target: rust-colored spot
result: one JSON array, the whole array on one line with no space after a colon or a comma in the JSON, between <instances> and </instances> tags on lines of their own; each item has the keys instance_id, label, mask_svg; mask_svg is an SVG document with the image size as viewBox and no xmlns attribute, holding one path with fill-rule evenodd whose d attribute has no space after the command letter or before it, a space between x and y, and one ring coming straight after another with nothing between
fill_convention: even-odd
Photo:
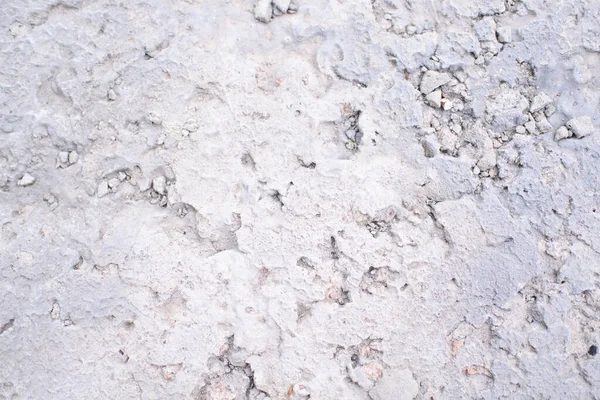
<instances>
[{"instance_id":1,"label":"rust-colored spot","mask_svg":"<svg viewBox=\"0 0 600 400\"><path fill-rule=\"evenodd\" d=\"M453 356L455 356L461 347L463 347L464 343L464 341L460 341L456 340L458 341L452 341L451 344L451 351Z\"/></svg>"},{"instance_id":2,"label":"rust-colored spot","mask_svg":"<svg viewBox=\"0 0 600 400\"><path fill-rule=\"evenodd\" d=\"M293 385L291 385L288 390L287 393L287 397L290 398L293 392Z\"/></svg>"},{"instance_id":3,"label":"rust-colored spot","mask_svg":"<svg viewBox=\"0 0 600 400\"><path fill-rule=\"evenodd\" d=\"M492 376L491 372L486 368L482 366L476 365L464 369L466 370L464 371L466 375L483 375L491 378Z\"/></svg>"}]
</instances>

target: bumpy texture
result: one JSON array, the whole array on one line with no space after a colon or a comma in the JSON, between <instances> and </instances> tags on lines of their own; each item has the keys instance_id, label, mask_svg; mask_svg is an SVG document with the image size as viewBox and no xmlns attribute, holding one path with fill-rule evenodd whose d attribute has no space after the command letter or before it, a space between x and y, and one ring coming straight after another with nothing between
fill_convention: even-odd
<instances>
[{"instance_id":1,"label":"bumpy texture","mask_svg":"<svg viewBox=\"0 0 600 400\"><path fill-rule=\"evenodd\" d=\"M3 0L0 6L0 399L373 399L600 399L600 211L600 3L595 0L229 0Z\"/></svg>"}]
</instances>

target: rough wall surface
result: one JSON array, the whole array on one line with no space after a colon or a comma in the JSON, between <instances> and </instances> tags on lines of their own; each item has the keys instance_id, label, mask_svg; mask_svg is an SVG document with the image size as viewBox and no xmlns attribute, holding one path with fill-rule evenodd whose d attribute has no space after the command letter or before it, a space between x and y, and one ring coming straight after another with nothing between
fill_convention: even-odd
<instances>
[{"instance_id":1,"label":"rough wall surface","mask_svg":"<svg viewBox=\"0 0 600 400\"><path fill-rule=\"evenodd\" d=\"M600 2L591 0L67 0L2 0L0 10L0 399L373 399L600 399L600 248Z\"/></svg>"}]
</instances>

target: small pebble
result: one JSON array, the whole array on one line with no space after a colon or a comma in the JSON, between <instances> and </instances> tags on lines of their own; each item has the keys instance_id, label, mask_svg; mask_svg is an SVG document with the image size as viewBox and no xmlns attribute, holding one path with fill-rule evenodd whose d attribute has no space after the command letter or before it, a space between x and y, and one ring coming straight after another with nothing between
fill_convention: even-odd
<instances>
[{"instance_id":1,"label":"small pebble","mask_svg":"<svg viewBox=\"0 0 600 400\"><path fill-rule=\"evenodd\" d=\"M113 189L119 186L120 182L121 181L117 178L111 178L107 183L110 188Z\"/></svg>"},{"instance_id":2,"label":"small pebble","mask_svg":"<svg viewBox=\"0 0 600 400\"><path fill-rule=\"evenodd\" d=\"M281 14L287 13L288 10L290 5L290 0L272 0L272 4L273 4L275 10L279 11L280 15Z\"/></svg>"},{"instance_id":3,"label":"small pebble","mask_svg":"<svg viewBox=\"0 0 600 400\"><path fill-rule=\"evenodd\" d=\"M44 199L47 203L49 207L52 210L56 210L54 209L58 208L58 200L55 196L50 193L44 195Z\"/></svg>"},{"instance_id":4,"label":"small pebble","mask_svg":"<svg viewBox=\"0 0 600 400\"><path fill-rule=\"evenodd\" d=\"M429 158L433 158L436 154L437 150L432 142L428 140L423 140L422 145L424 152L425 157Z\"/></svg>"},{"instance_id":5,"label":"small pebble","mask_svg":"<svg viewBox=\"0 0 600 400\"><path fill-rule=\"evenodd\" d=\"M577 162L577 159L571 155L569 154L563 154L561 157L561 162L564 167L568 169L569 168Z\"/></svg>"},{"instance_id":6,"label":"small pebble","mask_svg":"<svg viewBox=\"0 0 600 400\"><path fill-rule=\"evenodd\" d=\"M154 125L160 125L162 124L162 120L159 116L154 113L150 112L147 117L150 122Z\"/></svg>"},{"instance_id":7,"label":"small pebble","mask_svg":"<svg viewBox=\"0 0 600 400\"><path fill-rule=\"evenodd\" d=\"M568 138L572 136L572 133L564 126L562 126L558 128L555 133L554 138L557 141Z\"/></svg>"},{"instance_id":8,"label":"small pebble","mask_svg":"<svg viewBox=\"0 0 600 400\"><path fill-rule=\"evenodd\" d=\"M588 353L589 355L594 356L597 354L598 349L596 345L591 345L589 349L588 348Z\"/></svg>"},{"instance_id":9,"label":"small pebble","mask_svg":"<svg viewBox=\"0 0 600 400\"><path fill-rule=\"evenodd\" d=\"M24 187L32 185L35 181L36 180L33 176L28 173L25 173L22 177L22 178L17 181L17 185L20 186Z\"/></svg>"},{"instance_id":10,"label":"small pebble","mask_svg":"<svg viewBox=\"0 0 600 400\"><path fill-rule=\"evenodd\" d=\"M552 100L549 96L542 92L539 93L539 94L535 96L531 104L530 109L530 113L534 113L543 109L552 103Z\"/></svg>"},{"instance_id":11,"label":"small pebble","mask_svg":"<svg viewBox=\"0 0 600 400\"><path fill-rule=\"evenodd\" d=\"M474 24L474 28L476 36L478 37L479 41L487 42L496 40L496 24L493 18L489 16L487 16L478 21Z\"/></svg>"},{"instance_id":12,"label":"small pebble","mask_svg":"<svg viewBox=\"0 0 600 400\"><path fill-rule=\"evenodd\" d=\"M430 106L437 108L440 108L442 104L442 95L440 90L435 90L426 96L426 100Z\"/></svg>"},{"instance_id":13,"label":"small pebble","mask_svg":"<svg viewBox=\"0 0 600 400\"><path fill-rule=\"evenodd\" d=\"M548 132L552 130L552 125L548 122L546 118L542 118L537 124L537 126L540 132L544 133Z\"/></svg>"},{"instance_id":14,"label":"small pebble","mask_svg":"<svg viewBox=\"0 0 600 400\"><path fill-rule=\"evenodd\" d=\"M155 178L154 178L152 182L152 187L157 193L162 194L166 194L166 180L165 176L159 176Z\"/></svg>"},{"instance_id":15,"label":"small pebble","mask_svg":"<svg viewBox=\"0 0 600 400\"><path fill-rule=\"evenodd\" d=\"M435 71L427 71L424 75L421 81L420 85L420 89L422 93L426 95L430 93L441 86L442 86L449 82L451 79L450 75L446 73L442 73Z\"/></svg>"},{"instance_id":16,"label":"small pebble","mask_svg":"<svg viewBox=\"0 0 600 400\"><path fill-rule=\"evenodd\" d=\"M594 132L594 128L593 123L591 117L587 116L577 117L572 119L568 121L566 125L576 138L582 138L589 135Z\"/></svg>"},{"instance_id":17,"label":"small pebble","mask_svg":"<svg viewBox=\"0 0 600 400\"><path fill-rule=\"evenodd\" d=\"M167 196L162 196L158 202L159 206L164 207L167 205L168 201L168 200Z\"/></svg>"},{"instance_id":18,"label":"small pebble","mask_svg":"<svg viewBox=\"0 0 600 400\"><path fill-rule=\"evenodd\" d=\"M536 123L541 121L546 116L541 112L537 112L533 114L534 121L536 122Z\"/></svg>"},{"instance_id":19,"label":"small pebble","mask_svg":"<svg viewBox=\"0 0 600 400\"><path fill-rule=\"evenodd\" d=\"M65 151L60 151L58 157L61 163L68 163L69 159L69 153Z\"/></svg>"},{"instance_id":20,"label":"small pebble","mask_svg":"<svg viewBox=\"0 0 600 400\"><path fill-rule=\"evenodd\" d=\"M184 130L189 132L187 133L195 132L199 129L199 125L197 121L194 119L192 118L188 120L183 127Z\"/></svg>"},{"instance_id":21,"label":"small pebble","mask_svg":"<svg viewBox=\"0 0 600 400\"><path fill-rule=\"evenodd\" d=\"M165 166L164 169L164 175L167 180L175 180L175 174L171 167L167 166Z\"/></svg>"},{"instance_id":22,"label":"small pebble","mask_svg":"<svg viewBox=\"0 0 600 400\"><path fill-rule=\"evenodd\" d=\"M44 196L44 200L48 202L49 204L53 204L55 202L56 198L51 194L47 194L45 195Z\"/></svg>"},{"instance_id":23,"label":"small pebble","mask_svg":"<svg viewBox=\"0 0 600 400\"><path fill-rule=\"evenodd\" d=\"M295 384L293 388L293 393L294 393L298 396L304 397L308 397L310 396L310 392L307 386L306 386L302 384Z\"/></svg>"},{"instance_id":24,"label":"small pebble","mask_svg":"<svg viewBox=\"0 0 600 400\"><path fill-rule=\"evenodd\" d=\"M256 20L261 22L266 23L270 22L273 14L273 8L271 0L258 0L254 7L253 13Z\"/></svg>"},{"instance_id":25,"label":"small pebble","mask_svg":"<svg viewBox=\"0 0 600 400\"><path fill-rule=\"evenodd\" d=\"M74 164L78 161L79 157L78 153L74 150L70 152L68 158L68 162L70 165Z\"/></svg>"},{"instance_id":26,"label":"small pebble","mask_svg":"<svg viewBox=\"0 0 600 400\"><path fill-rule=\"evenodd\" d=\"M500 43L510 43L512 40L512 31L511 27L507 26L505 27L498 27L496 31L497 38Z\"/></svg>"},{"instance_id":27,"label":"small pebble","mask_svg":"<svg viewBox=\"0 0 600 400\"><path fill-rule=\"evenodd\" d=\"M100 198L105 196L110 192L108 184L106 181L102 181L98 186L97 191L97 197Z\"/></svg>"},{"instance_id":28,"label":"small pebble","mask_svg":"<svg viewBox=\"0 0 600 400\"><path fill-rule=\"evenodd\" d=\"M529 122L525 123L525 129L526 129L528 133L532 134L535 133L536 125L535 121L527 121Z\"/></svg>"}]
</instances>

